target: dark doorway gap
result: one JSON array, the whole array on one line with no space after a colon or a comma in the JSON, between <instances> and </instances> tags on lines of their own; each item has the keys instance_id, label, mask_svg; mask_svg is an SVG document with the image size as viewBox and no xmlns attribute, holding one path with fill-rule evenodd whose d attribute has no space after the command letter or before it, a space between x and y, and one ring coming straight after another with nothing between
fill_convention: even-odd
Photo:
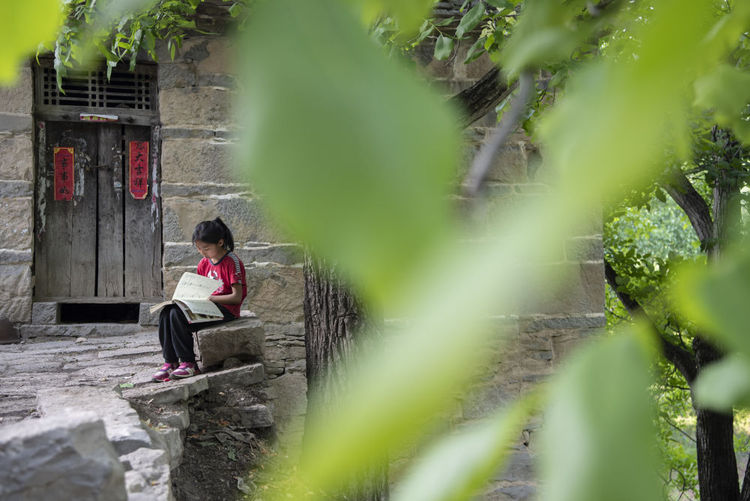
<instances>
[{"instance_id":1,"label":"dark doorway gap","mask_svg":"<svg viewBox=\"0 0 750 501\"><path fill-rule=\"evenodd\" d=\"M60 303L60 323L138 323L139 317L140 303Z\"/></svg>"}]
</instances>

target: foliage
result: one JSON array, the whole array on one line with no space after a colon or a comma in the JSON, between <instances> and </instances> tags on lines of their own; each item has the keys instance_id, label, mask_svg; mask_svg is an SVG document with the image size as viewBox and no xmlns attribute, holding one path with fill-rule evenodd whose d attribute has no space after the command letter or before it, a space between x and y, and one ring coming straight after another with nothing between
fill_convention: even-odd
<instances>
[{"instance_id":1,"label":"foliage","mask_svg":"<svg viewBox=\"0 0 750 501\"><path fill-rule=\"evenodd\" d=\"M103 57L106 62L108 79L113 68L122 62L127 62L131 71L135 68L138 57L143 54L158 62L159 58L156 45L157 40L165 40L170 57L174 59L175 51L180 48L185 34L190 31L198 31L193 17L197 8L204 0L65 0L63 3L67 17L55 41L41 44L37 50L37 56L43 51L49 51L54 53L58 87L62 88L62 80L71 68L89 65ZM224 0L233 2L229 12L234 16L238 16L247 5L247 0Z\"/></svg>"},{"instance_id":2,"label":"foliage","mask_svg":"<svg viewBox=\"0 0 750 501\"><path fill-rule=\"evenodd\" d=\"M365 299L410 320L402 333L390 336L349 373L351 393L337 416L314 424L307 439L313 450L326 451L301 467L293 499L320 498L376 458L426 438L433 416L450 409L453 395L462 393L489 355L479 348L496 334L488 325L489 316L561 280L537 264L542 251L562 241L605 200L617 200L634 190L643 192L663 175L663 165L682 165L693 158L696 141L691 121L695 116L715 118L745 140L745 56L750 3L716 7L712 2L602 2L598 7L582 1L539 0L522 5L497 0L469 3L453 35L430 20L414 35L430 4L426 1L276 0L258 6L242 39L242 94L236 107L242 134L241 175L251 179L285 229L325 258L337 263ZM472 486L481 485L502 462L518 423L538 405L546 415L542 473L543 500L658 499L663 495L655 476L653 412L647 390L655 383L649 372L657 355L646 330L635 326L592 341L572 356L550 381L550 391L533 406L520 403L510 409L512 419L471 425L464 433L436 446L423 464L447 465L445 450L458 450L476 465L439 478L453 499L470 499ZM534 116L534 130L545 151L545 168L560 174L560 185L546 198L510 210L495 222L487 246L456 246L449 192L451 173L460 155L455 113L395 58L372 46L372 37L392 43L442 36L438 57L448 53L452 40L480 28L483 39L471 55L488 51L512 78L522 71L555 75L546 84L559 86L561 96ZM747 336L750 256L740 247L707 273L704 265L675 280L682 318L664 320L677 338L683 327L701 326L730 351L750 358ZM662 285L674 258L651 249L650 253L621 252L617 257L636 271L627 286L658 303L653 284ZM118 43L103 46L115 57L132 56L134 43L149 47L139 13L117 28L126 30ZM404 484L422 492L436 476L432 468L416 468L404 477ZM716 366L733 380L747 373L747 360L732 356ZM746 387L735 388L711 404L724 409L744 402ZM93 26L102 31L125 11L95 12ZM700 382L705 399L719 384L707 374ZM78 49L69 49L59 60L78 60ZM712 156L733 163L725 154L727 144Z\"/></svg>"}]
</instances>

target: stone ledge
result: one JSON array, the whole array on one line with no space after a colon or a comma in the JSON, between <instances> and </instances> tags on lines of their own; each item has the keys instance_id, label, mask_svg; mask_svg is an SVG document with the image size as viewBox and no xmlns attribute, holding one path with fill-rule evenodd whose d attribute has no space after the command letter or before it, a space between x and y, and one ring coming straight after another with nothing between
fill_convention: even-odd
<instances>
[{"instance_id":1,"label":"stone ledge","mask_svg":"<svg viewBox=\"0 0 750 501\"><path fill-rule=\"evenodd\" d=\"M202 367L211 367L222 363L229 358L235 358L245 361L258 361L263 359L265 343L265 333L261 322L253 318L242 318L236 320L200 330L194 333L196 358L201 362Z\"/></svg>"}]
</instances>

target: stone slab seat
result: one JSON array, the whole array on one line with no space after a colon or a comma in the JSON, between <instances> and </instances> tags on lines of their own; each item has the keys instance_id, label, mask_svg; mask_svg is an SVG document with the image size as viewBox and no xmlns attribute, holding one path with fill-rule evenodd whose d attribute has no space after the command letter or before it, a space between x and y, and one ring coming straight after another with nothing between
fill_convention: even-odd
<instances>
[{"instance_id":1,"label":"stone slab seat","mask_svg":"<svg viewBox=\"0 0 750 501\"><path fill-rule=\"evenodd\" d=\"M241 318L232 321L203 329L194 333L196 359L200 362L202 368L207 368L221 364L228 358L235 358L249 362L261 362L263 359L265 343L265 333L261 321L256 318Z\"/></svg>"}]
</instances>

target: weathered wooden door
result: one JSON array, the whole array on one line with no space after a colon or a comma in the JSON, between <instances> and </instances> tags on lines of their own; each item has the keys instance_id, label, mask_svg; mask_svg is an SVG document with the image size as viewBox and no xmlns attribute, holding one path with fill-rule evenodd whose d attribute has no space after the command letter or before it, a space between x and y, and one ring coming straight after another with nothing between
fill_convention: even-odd
<instances>
[{"instance_id":1,"label":"weathered wooden door","mask_svg":"<svg viewBox=\"0 0 750 501\"><path fill-rule=\"evenodd\" d=\"M158 200L152 192L156 161L150 127L123 124L41 121L38 125L38 168L35 258L35 297L40 298L127 298L131 301L162 296L161 260L161 230L158 214ZM131 163L137 155L143 155L147 147L144 178L133 177L139 186L131 187ZM72 160L72 181L63 166ZM142 168L144 158L132 165ZM72 186L72 194L65 193Z\"/></svg>"}]
</instances>

